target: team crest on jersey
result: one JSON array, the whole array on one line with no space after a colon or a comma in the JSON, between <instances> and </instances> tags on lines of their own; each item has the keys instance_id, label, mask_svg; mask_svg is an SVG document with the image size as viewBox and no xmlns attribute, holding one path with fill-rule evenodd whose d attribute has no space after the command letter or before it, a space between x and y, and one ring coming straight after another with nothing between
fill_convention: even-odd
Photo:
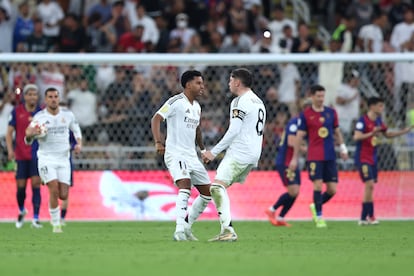
<instances>
[{"instance_id":1,"label":"team crest on jersey","mask_svg":"<svg viewBox=\"0 0 414 276\"><path fill-rule=\"evenodd\" d=\"M66 123L65 119L62 117L61 121L62 123Z\"/></svg>"},{"instance_id":2,"label":"team crest on jersey","mask_svg":"<svg viewBox=\"0 0 414 276\"><path fill-rule=\"evenodd\" d=\"M322 124L323 123L325 122L325 118L324 117L320 117L319 120Z\"/></svg>"},{"instance_id":3,"label":"team crest on jersey","mask_svg":"<svg viewBox=\"0 0 414 276\"><path fill-rule=\"evenodd\" d=\"M325 127L321 127L320 129L319 127L318 133L319 137L324 138L326 138L328 135L328 129Z\"/></svg>"},{"instance_id":4,"label":"team crest on jersey","mask_svg":"<svg viewBox=\"0 0 414 276\"><path fill-rule=\"evenodd\" d=\"M379 141L378 142L378 138L374 136L373 136L371 140L371 143L373 147L377 146Z\"/></svg>"},{"instance_id":5,"label":"team crest on jersey","mask_svg":"<svg viewBox=\"0 0 414 276\"><path fill-rule=\"evenodd\" d=\"M295 171L289 170L291 169L286 169L286 176L289 181L293 181L295 179L296 175Z\"/></svg>"}]
</instances>

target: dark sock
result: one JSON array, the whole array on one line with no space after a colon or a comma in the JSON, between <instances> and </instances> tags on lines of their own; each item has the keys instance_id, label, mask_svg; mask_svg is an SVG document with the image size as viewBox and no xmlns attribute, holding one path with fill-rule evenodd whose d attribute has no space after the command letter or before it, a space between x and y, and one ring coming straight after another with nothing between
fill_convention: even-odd
<instances>
[{"instance_id":1,"label":"dark sock","mask_svg":"<svg viewBox=\"0 0 414 276\"><path fill-rule=\"evenodd\" d=\"M64 219L65 219L67 213L67 209L61 209L61 218Z\"/></svg>"},{"instance_id":2,"label":"dark sock","mask_svg":"<svg viewBox=\"0 0 414 276\"><path fill-rule=\"evenodd\" d=\"M330 199L334 196L326 192L325 191L322 195L322 204L324 204L330 200Z\"/></svg>"},{"instance_id":3,"label":"dark sock","mask_svg":"<svg viewBox=\"0 0 414 276\"><path fill-rule=\"evenodd\" d=\"M369 202L368 216L370 217L374 217L374 204L373 202Z\"/></svg>"},{"instance_id":4,"label":"dark sock","mask_svg":"<svg viewBox=\"0 0 414 276\"><path fill-rule=\"evenodd\" d=\"M17 190L17 198L18 206L21 213L24 209L24 204L26 196L26 188L24 187L18 187Z\"/></svg>"},{"instance_id":5,"label":"dark sock","mask_svg":"<svg viewBox=\"0 0 414 276\"><path fill-rule=\"evenodd\" d=\"M313 198L317 215L317 216L321 216L322 214L322 192L320 191L314 191L313 194Z\"/></svg>"},{"instance_id":6,"label":"dark sock","mask_svg":"<svg viewBox=\"0 0 414 276\"><path fill-rule=\"evenodd\" d=\"M39 218L39 213L41 202L41 197L40 188L32 188L32 195L33 213L33 218L36 220L40 219Z\"/></svg>"},{"instance_id":7,"label":"dark sock","mask_svg":"<svg viewBox=\"0 0 414 276\"><path fill-rule=\"evenodd\" d=\"M290 196L288 193L286 193L288 196L289 197L287 202L282 209L279 215L280 217L284 217L293 205L294 201L295 203L296 197L295 197Z\"/></svg>"},{"instance_id":8,"label":"dark sock","mask_svg":"<svg viewBox=\"0 0 414 276\"><path fill-rule=\"evenodd\" d=\"M279 208L279 207L283 205L283 207L284 205L285 207L288 202L290 198L289 194L287 192L281 195L273 206L273 207L275 210Z\"/></svg>"},{"instance_id":9,"label":"dark sock","mask_svg":"<svg viewBox=\"0 0 414 276\"><path fill-rule=\"evenodd\" d=\"M362 205L361 220L366 220L368 213L369 206L369 202L363 202Z\"/></svg>"}]
</instances>

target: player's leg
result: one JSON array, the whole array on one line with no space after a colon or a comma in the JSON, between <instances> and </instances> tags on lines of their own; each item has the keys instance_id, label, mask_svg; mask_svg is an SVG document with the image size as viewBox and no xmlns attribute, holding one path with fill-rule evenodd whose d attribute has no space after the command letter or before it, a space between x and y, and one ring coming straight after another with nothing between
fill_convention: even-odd
<instances>
[{"instance_id":1,"label":"player's leg","mask_svg":"<svg viewBox=\"0 0 414 276\"><path fill-rule=\"evenodd\" d=\"M174 240L179 241L183 241L187 240L185 233L186 222L185 219L187 215L188 203L191 193L191 182L189 178L183 178L185 179L180 179L175 182L178 189L178 194L176 200L176 227L174 235Z\"/></svg>"},{"instance_id":2,"label":"player's leg","mask_svg":"<svg viewBox=\"0 0 414 276\"><path fill-rule=\"evenodd\" d=\"M327 182L327 187L326 191L322 194L322 204L324 204L328 202L336 193L337 189L338 177L337 167L336 162L329 161L325 161L324 163L323 161L323 180L326 184Z\"/></svg>"},{"instance_id":3,"label":"player's leg","mask_svg":"<svg viewBox=\"0 0 414 276\"><path fill-rule=\"evenodd\" d=\"M41 228L44 227L40 224L39 219L40 210L41 202L41 190L40 192L41 181L38 170L37 159L33 159L35 160L31 160L30 166L31 176L32 194L33 216L32 227L35 228Z\"/></svg>"},{"instance_id":4,"label":"player's leg","mask_svg":"<svg viewBox=\"0 0 414 276\"><path fill-rule=\"evenodd\" d=\"M62 227L63 226L67 225L65 224L65 220L66 216L69 203L69 198L65 199L67 200L62 200L61 203L61 216L60 214L61 220L60 218L61 222Z\"/></svg>"},{"instance_id":5,"label":"player's leg","mask_svg":"<svg viewBox=\"0 0 414 276\"><path fill-rule=\"evenodd\" d=\"M290 227L291 225L285 221L285 217L293 205L299 193L300 188L299 184L292 184L288 185L288 192L283 195L285 198L283 206L277 218L276 219L276 226L285 226Z\"/></svg>"},{"instance_id":6,"label":"player's leg","mask_svg":"<svg viewBox=\"0 0 414 276\"><path fill-rule=\"evenodd\" d=\"M26 190L27 180L30 176L29 171L29 166L28 161L23 161L17 160L19 161L16 161L17 168L16 175L16 189L17 187L16 198L17 202L19 211L18 213L18 217L16 223L16 228L20 228L23 227L25 215L27 214L27 209L26 211L25 206Z\"/></svg>"},{"instance_id":7,"label":"player's leg","mask_svg":"<svg viewBox=\"0 0 414 276\"><path fill-rule=\"evenodd\" d=\"M49 212L51 219L51 223L53 227L53 231L54 233L56 228L56 232L60 232L61 231L57 230L60 226L60 217L59 196L59 183L57 179L56 178L46 183L48 187L49 193Z\"/></svg>"},{"instance_id":8,"label":"player's leg","mask_svg":"<svg viewBox=\"0 0 414 276\"><path fill-rule=\"evenodd\" d=\"M367 204L367 217L368 223L372 225L376 225L380 223L379 222L375 217L374 210L374 197L373 192L374 194L374 188L375 184L377 181L378 174L376 165L368 165L369 169L370 180L367 182L370 182L368 186L368 188L366 184L365 189L365 196L364 200Z\"/></svg>"}]
</instances>

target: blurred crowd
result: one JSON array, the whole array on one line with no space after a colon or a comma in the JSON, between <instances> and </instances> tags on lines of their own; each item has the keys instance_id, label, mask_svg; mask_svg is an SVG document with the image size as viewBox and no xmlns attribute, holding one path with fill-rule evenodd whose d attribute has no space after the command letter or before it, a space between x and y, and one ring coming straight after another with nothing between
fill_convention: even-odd
<instances>
[{"instance_id":1,"label":"blurred crowd","mask_svg":"<svg viewBox=\"0 0 414 276\"><path fill-rule=\"evenodd\" d=\"M116 53L272 53L276 54L299 53L410 52L414 51L414 14L411 1L395 0L370 1L366 0L318 1L305 1L311 10L311 22L292 20L293 10L281 4L293 1L255 0L61 0L0 0L0 52L23 52L40 53L53 52L76 53L83 52ZM103 65L11 63L2 65L0 69L1 117L3 122L8 110L20 100L14 91L28 83L36 83L42 91L50 85L62 90L62 99L77 116L85 133L87 142L104 144L112 141L131 146L151 145L148 123L150 117L164 100L181 90L178 80L182 72L190 67L133 65L127 66ZM274 155L286 121L299 112L310 84L318 82L327 88L326 104L341 109L341 126L348 137L352 131L352 121L358 117L364 107L364 98L377 94L385 98L388 106L387 114L391 123L397 125L412 123L410 110L414 105L410 92L414 85L414 63L368 63L322 62L318 63L287 63L248 66L255 74L255 90L265 100L269 113L265 142L266 152L272 153L263 161L262 168L272 168ZM204 108L202 127L207 144L216 142L226 129L227 111L231 96L226 91L230 67L198 65L193 68L203 72L207 87L201 102ZM324 26L332 35L326 41L317 35L318 25ZM0 142L4 134L1 125Z\"/></svg>"}]
</instances>

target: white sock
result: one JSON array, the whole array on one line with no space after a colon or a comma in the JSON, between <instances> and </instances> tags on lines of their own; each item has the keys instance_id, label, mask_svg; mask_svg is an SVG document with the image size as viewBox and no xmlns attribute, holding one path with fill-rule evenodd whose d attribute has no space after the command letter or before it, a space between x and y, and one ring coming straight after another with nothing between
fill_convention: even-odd
<instances>
[{"instance_id":1,"label":"white sock","mask_svg":"<svg viewBox=\"0 0 414 276\"><path fill-rule=\"evenodd\" d=\"M49 211L51 219L51 223L53 226L60 225L60 208L59 206L53 209L51 208L49 208Z\"/></svg>"},{"instance_id":2,"label":"white sock","mask_svg":"<svg viewBox=\"0 0 414 276\"><path fill-rule=\"evenodd\" d=\"M210 190L212 197L217 209L220 220L221 226L222 229L230 227L229 226L231 221L230 206L230 201L226 190L223 186L219 184L213 183L210 188Z\"/></svg>"},{"instance_id":3,"label":"white sock","mask_svg":"<svg viewBox=\"0 0 414 276\"><path fill-rule=\"evenodd\" d=\"M191 226L203 212L211 200L211 197L200 194L199 195L194 201L189 211L188 222L189 226L191 227Z\"/></svg>"},{"instance_id":4,"label":"white sock","mask_svg":"<svg viewBox=\"0 0 414 276\"><path fill-rule=\"evenodd\" d=\"M176 232L182 232L184 231L184 227L186 223L185 218L187 214L188 201L190 196L190 190L186 189L179 189L179 191L176 200Z\"/></svg>"}]
</instances>

